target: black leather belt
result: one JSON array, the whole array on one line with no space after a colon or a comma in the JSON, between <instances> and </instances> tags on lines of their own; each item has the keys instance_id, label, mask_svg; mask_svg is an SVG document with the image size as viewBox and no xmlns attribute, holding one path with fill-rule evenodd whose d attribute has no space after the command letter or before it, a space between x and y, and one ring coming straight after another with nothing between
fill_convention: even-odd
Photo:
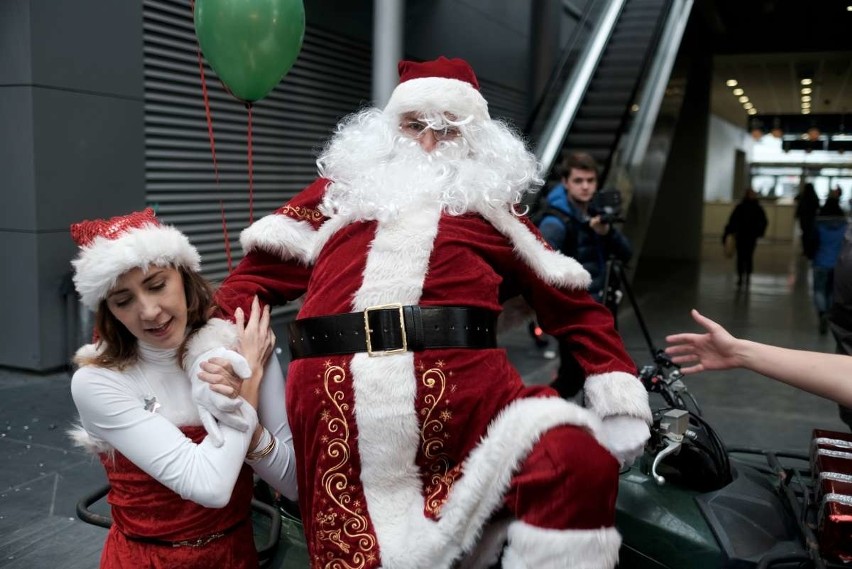
<instances>
[{"instance_id":1,"label":"black leather belt","mask_svg":"<svg viewBox=\"0 0 852 569\"><path fill-rule=\"evenodd\" d=\"M496 325L497 313L486 309L460 306L424 306L392 304L367 308L363 311L295 320L289 324L291 359L320 356L351 354L365 352L372 356L379 356L410 351L444 348L464 348L483 349L496 347Z\"/></svg>"}]
</instances>

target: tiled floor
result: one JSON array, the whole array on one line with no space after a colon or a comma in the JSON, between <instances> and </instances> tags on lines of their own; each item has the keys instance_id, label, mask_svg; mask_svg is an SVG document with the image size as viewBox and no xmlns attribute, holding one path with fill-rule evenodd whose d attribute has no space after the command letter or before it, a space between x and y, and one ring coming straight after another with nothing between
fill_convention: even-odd
<instances>
[{"instance_id":1,"label":"tiled floor","mask_svg":"<svg viewBox=\"0 0 852 569\"><path fill-rule=\"evenodd\" d=\"M66 373L38 378L0 369L0 507L0 567L7 569L56 568L95 568L105 530L75 521L75 503L81 496L105 482L100 463L71 448L63 432L74 418ZM835 348L830 336L820 336L807 287L807 267L790 244L760 244L756 259L756 271L749 288L736 288L732 262L721 257L721 246L716 241L706 242L703 263L643 261L633 287L639 299L640 308L656 347L663 347L665 334L695 328L688 314L692 306L728 327L733 334L784 346L831 352ZM706 416L730 446L755 446L803 450L808 444L811 428L847 429L837 418L836 405L748 372L734 371L693 376L685 381L703 408ZM536 383L547 379L555 363L533 347L523 329L504 337L504 344L526 378ZM633 310L625 305L619 323L629 351L640 365L651 359Z\"/></svg>"}]
</instances>

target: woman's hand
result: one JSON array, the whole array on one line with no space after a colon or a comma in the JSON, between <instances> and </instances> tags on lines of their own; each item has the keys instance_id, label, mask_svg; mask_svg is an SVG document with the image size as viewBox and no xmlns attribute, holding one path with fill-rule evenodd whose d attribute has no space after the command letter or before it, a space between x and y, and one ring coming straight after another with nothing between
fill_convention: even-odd
<instances>
[{"instance_id":1,"label":"woman's hand","mask_svg":"<svg viewBox=\"0 0 852 569\"><path fill-rule=\"evenodd\" d=\"M709 332L704 334L684 333L666 336L666 341L671 345L664 351L673 357L672 361L677 364L692 364L680 369L685 375L702 371L731 369L742 365L741 358L737 347L742 343L719 324L701 315L698 311L693 309L691 314L694 320Z\"/></svg>"},{"instance_id":2,"label":"woman's hand","mask_svg":"<svg viewBox=\"0 0 852 569\"><path fill-rule=\"evenodd\" d=\"M238 376L229 360L219 357L214 357L200 364L201 370L198 374L198 378L210 384L211 390L231 398L235 398L239 396L243 379Z\"/></svg>"},{"instance_id":3,"label":"woman's hand","mask_svg":"<svg viewBox=\"0 0 852 569\"><path fill-rule=\"evenodd\" d=\"M251 377L242 384L241 394L253 407L258 408L259 390L266 362L272 354L275 342L275 336L270 326L270 311L268 305L261 309L259 301L256 296L252 303L252 310L247 322L243 312L239 307L235 312L235 317L239 340L238 352L247 360L252 370Z\"/></svg>"},{"instance_id":4,"label":"woman's hand","mask_svg":"<svg viewBox=\"0 0 852 569\"><path fill-rule=\"evenodd\" d=\"M261 309L258 298L254 296L251 313L246 323L243 309L237 308L235 312L236 325L238 330L239 344L237 351L247 360L253 371L262 370L272 353L275 342L275 336L270 326L270 311L268 305Z\"/></svg>"}]
</instances>

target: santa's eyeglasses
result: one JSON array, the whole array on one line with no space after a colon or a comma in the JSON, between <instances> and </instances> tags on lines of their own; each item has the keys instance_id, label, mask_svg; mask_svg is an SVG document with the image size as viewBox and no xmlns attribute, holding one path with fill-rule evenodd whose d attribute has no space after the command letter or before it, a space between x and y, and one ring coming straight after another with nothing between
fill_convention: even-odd
<instances>
[{"instance_id":1,"label":"santa's eyeglasses","mask_svg":"<svg viewBox=\"0 0 852 569\"><path fill-rule=\"evenodd\" d=\"M404 134L412 138L419 138L424 135L427 130L431 130L436 140L441 141L451 141L461 136L461 132L459 128L454 126L433 126L429 123L421 120L414 120L408 119L401 122L399 128Z\"/></svg>"}]
</instances>

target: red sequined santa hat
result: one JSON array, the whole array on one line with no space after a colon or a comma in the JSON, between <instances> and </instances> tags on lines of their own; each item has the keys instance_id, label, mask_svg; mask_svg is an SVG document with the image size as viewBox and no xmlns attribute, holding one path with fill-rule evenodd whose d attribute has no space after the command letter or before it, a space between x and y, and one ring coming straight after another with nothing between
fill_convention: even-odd
<instances>
[{"instance_id":1,"label":"red sequined santa hat","mask_svg":"<svg viewBox=\"0 0 852 569\"><path fill-rule=\"evenodd\" d=\"M146 270L151 266L183 266L199 272L201 264L200 256L184 234L172 227L161 225L150 207L145 210L107 219L87 220L71 225L71 235L80 248L79 256L71 262L75 269L74 282L77 291L85 305L95 311L100 302L115 285L118 278L127 271L138 267Z\"/></svg>"},{"instance_id":2,"label":"red sequined santa hat","mask_svg":"<svg viewBox=\"0 0 852 569\"><path fill-rule=\"evenodd\" d=\"M489 120L488 104L479 91L479 85L473 69L465 60L458 58L449 59L442 56L434 60L424 62L400 61L398 65L400 80L383 112L397 116L409 112L436 111L453 113L460 121L472 115L476 120Z\"/></svg>"}]
</instances>

